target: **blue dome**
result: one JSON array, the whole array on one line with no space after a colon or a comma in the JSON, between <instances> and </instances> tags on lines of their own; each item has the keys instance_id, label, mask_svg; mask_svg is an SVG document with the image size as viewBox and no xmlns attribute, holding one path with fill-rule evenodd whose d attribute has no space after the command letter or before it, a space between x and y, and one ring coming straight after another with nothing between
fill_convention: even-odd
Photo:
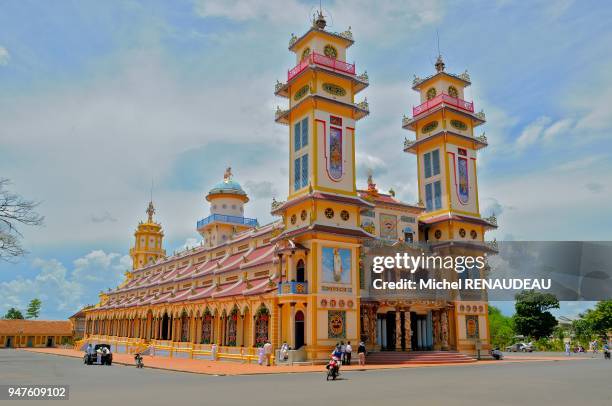
<instances>
[{"instance_id":1,"label":"blue dome","mask_svg":"<svg viewBox=\"0 0 612 406\"><path fill-rule=\"evenodd\" d=\"M244 196L246 196L246 192L243 189L239 183L231 179L229 179L220 182L213 186L209 191L208 195L221 194L234 194Z\"/></svg>"}]
</instances>

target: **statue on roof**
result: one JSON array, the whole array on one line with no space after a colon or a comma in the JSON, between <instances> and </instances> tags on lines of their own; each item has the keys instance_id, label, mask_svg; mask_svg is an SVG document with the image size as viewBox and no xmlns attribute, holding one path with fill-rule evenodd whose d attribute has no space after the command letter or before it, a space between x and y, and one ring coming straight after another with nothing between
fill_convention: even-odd
<instances>
[{"instance_id":1,"label":"statue on roof","mask_svg":"<svg viewBox=\"0 0 612 406\"><path fill-rule=\"evenodd\" d=\"M231 170L231 166L228 166L225 171L224 176L224 182L227 183L231 181L233 175Z\"/></svg>"},{"instance_id":2,"label":"statue on roof","mask_svg":"<svg viewBox=\"0 0 612 406\"><path fill-rule=\"evenodd\" d=\"M378 194L378 189L376 188L376 184L374 183L373 178L372 172L371 169L368 173L367 184L368 182L368 194L375 196Z\"/></svg>"},{"instance_id":3,"label":"statue on roof","mask_svg":"<svg viewBox=\"0 0 612 406\"><path fill-rule=\"evenodd\" d=\"M153 222L153 216L155 213L155 209L153 205L152 201L150 201L148 206L146 212L148 216L148 222L151 223Z\"/></svg>"},{"instance_id":4,"label":"statue on roof","mask_svg":"<svg viewBox=\"0 0 612 406\"><path fill-rule=\"evenodd\" d=\"M442 56L443 55L439 54L435 64L435 67L437 72L441 72L444 71L445 68L445 64L442 58Z\"/></svg>"}]
</instances>

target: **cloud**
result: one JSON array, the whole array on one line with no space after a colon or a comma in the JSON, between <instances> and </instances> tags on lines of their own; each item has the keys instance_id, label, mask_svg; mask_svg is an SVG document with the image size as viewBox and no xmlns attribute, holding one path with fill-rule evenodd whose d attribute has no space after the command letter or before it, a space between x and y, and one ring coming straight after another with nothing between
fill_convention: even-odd
<instances>
[{"instance_id":1,"label":"cloud","mask_svg":"<svg viewBox=\"0 0 612 406\"><path fill-rule=\"evenodd\" d=\"M585 186L589 191L595 194L599 194L600 193L604 190L605 186L603 184L595 182L589 182L591 183L587 183Z\"/></svg>"},{"instance_id":2,"label":"cloud","mask_svg":"<svg viewBox=\"0 0 612 406\"><path fill-rule=\"evenodd\" d=\"M117 222L117 219L111 215L108 211L105 211L99 214L92 214L90 217L91 221L95 223L112 222Z\"/></svg>"},{"instance_id":3,"label":"cloud","mask_svg":"<svg viewBox=\"0 0 612 406\"><path fill-rule=\"evenodd\" d=\"M5 47L0 46L0 66L8 65L8 64L10 60L10 55L8 51Z\"/></svg>"},{"instance_id":4,"label":"cloud","mask_svg":"<svg viewBox=\"0 0 612 406\"><path fill-rule=\"evenodd\" d=\"M257 181L249 180L244 184L250 196L255 198L262 199L266 199L276 197L278 192L273 182L267 181Z\"/></svg>"},{"instance_id":5,"label":"cloud","mask_svg":"<svg viewBox=\"0 0 612 406\"><path fill-rule=\"evenodd\" d=\"M28 278L18 277L10 281L0 282L0 313L4 314L9 307L14 307L24 310L31 299L38 298L43 302L41 313L41 318L63 318L87 304L97 303L97 295L100 290L117 286L122 280L124 271L131 268L131 257L113 253L106 253L101 250L95 250L82 257L75 260L71 270L67 269L65 265L56 259L43 259L37 258L32 261L32 266L37 273L33 276Z\"/></svg>"}]
</instances>

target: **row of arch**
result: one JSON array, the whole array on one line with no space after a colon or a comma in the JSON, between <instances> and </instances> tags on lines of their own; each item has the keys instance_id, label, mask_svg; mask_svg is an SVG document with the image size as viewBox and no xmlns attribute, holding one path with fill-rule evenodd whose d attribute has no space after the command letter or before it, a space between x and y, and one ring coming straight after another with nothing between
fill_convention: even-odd
<instances>
[{"instance_id":1,"label":"row of arch","mask_svg":"<svg viewBox=\"0 0 612 406\"><path fill-rule=\"evenodd\" d=\"M235 304L230 308L211 308L207 306L202 309L185 308L177 309L148 309L144 311L116 313L93 314L86 319L86 333L90 335L102 335L136 339L155 340L201 344L216 344L226 346L262 346L269 338L271 313L269 307L262 302L253 312L248 305L240 308Z\"/></svg>"}]
</instances>

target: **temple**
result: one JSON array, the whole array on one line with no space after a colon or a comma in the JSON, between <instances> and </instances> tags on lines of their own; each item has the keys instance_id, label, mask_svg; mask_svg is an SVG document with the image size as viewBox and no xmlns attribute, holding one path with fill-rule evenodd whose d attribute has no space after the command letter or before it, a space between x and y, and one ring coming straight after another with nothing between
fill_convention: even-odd
<instances>
[{"instance_id":1,"label":"temple","mask_svg":"<svg viewBox=\"0 0 612 406\"><path fill-rule=\"evenodd\" d=\"M197 222L196 228L202 239L199 246L166 257L161 225L154 220L155 208L150 201L146 220L138 225L132 250L133 269L126 273L126 280L115 289L100 293L100 303L86 311L85 340L112 342L117 351L129 352L150 349L157 355L179 357L254 360L257 348L269 340L276 349L285 341L290 347L292 361L325 359L338 341L365 342L370 351L414 351L447 350L472 354L489 348L487 292L468 295L458 292L424 297L406 292L376 292L370 289L372 277L366 257L380 247L448 255L467 255L495 250L484 239L485 231L496 227L495 219L480 218L476 169L477 151L487 145L485 136L475 137L474 128L484 123L484 113L474 113L473 103L464 101L464 88L470 84L468 73L457 75L447 73L441 56L435 65L436 73L424 79L415 78L413 89L420 93L422 104L414 108L411 117L403 119L403 128L416 133L416 140L404 142L404 151L417 157L419 202L411 205L397 199L394 191L380 192L370 173L366 189L356 188L355 139L358 135L357 122L369 114L367 99L356 103L355 96L369 85L367 73L356 74L355 65L347 62L347 52L354 42L350 29L339 34L327 30L324 16L318 11L309 29L300 37L292 35L288 49L295 54L296 66L288 71L286 82L277 82L274 94L288 101L288 109L277 108L275 121L288 127L289 155L288 197L285 201L272 200L271 213L279 219L266 225L244 215L249 198L228 167L221 181L206 194L210 214ZM399 272L390 272L389 279L402 277Z\"/></svg>"}]
</instances>

